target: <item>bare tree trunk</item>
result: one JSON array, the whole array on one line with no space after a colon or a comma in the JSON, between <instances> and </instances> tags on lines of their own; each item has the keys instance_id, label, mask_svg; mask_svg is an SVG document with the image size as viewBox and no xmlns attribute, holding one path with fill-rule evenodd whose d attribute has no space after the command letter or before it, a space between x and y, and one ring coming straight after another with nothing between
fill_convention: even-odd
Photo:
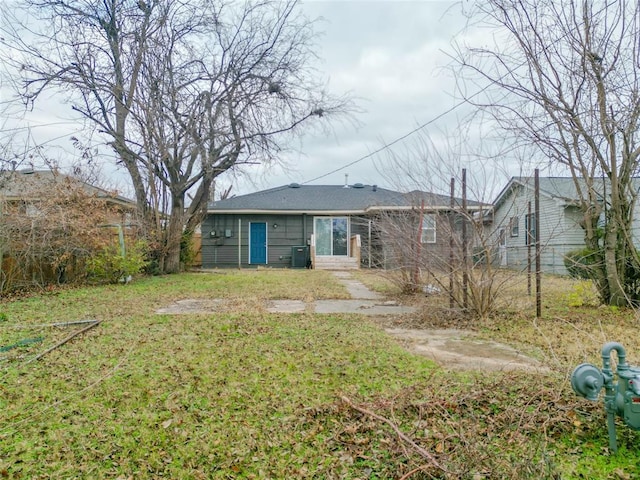
<instances>
[{"instance_id":1,"label":"bare tree trunk","mask_svg":"<svg viewBox=\"0 0 640 480\"><path fill-rule=\"evenodd\" d=\"M180 259L181 250L180 248L183 232L184 223L183 218L185 214L184 209L184 200L178 196L174 196L171 212L171 215L168 220L166 243L166 256L164 266L164 273L177 273L181 270Z\"/></svg>"},{"instance_id":2,"label":"bare tree trunk","mask_svg":"<svg viewBox=\"0 0 640 480\"><path fill-rule=\"evenodd\" d=\"M611 228L607 226L607 232L605 236L604 263L606 273L607 287L609 294L608 302L610 305L623 306L627 304L627 301L623 286L624 279L621 273L618 269L616 246L616 241L617 233Z\"/></svg>"}]
</instances>

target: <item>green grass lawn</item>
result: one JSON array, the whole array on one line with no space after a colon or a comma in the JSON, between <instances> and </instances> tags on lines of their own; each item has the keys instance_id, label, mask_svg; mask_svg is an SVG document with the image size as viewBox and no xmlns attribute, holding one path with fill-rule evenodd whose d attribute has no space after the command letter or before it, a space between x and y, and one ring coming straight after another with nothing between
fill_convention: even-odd
<instances>
[{"instance_id":1,"label":"green grass lawn","mask_svg":"<svg viewBox=\"0 0 640 480\"><path fill-rule=\"evenodd\" d=\"M638 478L638 435L620 426L621 456L609 455L602 406L577 399L567 386L566 363L549 362L553 370L545 375L526 373L447 373L426 359L407 352L373 321L358 315L267 314L262 307L268 299L304 299L348 298L345 289L326 271L260 270L186 274L142 279L129 285L62 290L0 304L0 345L8 345L25 338L42 337L42 341L7 351L0 365L0 478L174 478L178 479L239 478L343 478L347 479L428 478ZM544 340L531 341L531 333L518 338L514 332L526 330L527 315L514 315L513 322L501 318L477 327L480 334L501 337L546 353ZM235 309L218 314L158 315L155 311L183 298L226 298ZM34 325L92 318L103 323L31 364L25 362L78 328L35 327ZM398 437L390 425L343 402L344 396L359 408L385 417L432 456L432 461L418 454ZM531 328L544 329L555 339L559 331L555 314ZM579 330L587 330L589 319L583 308ZM633 314L615 312L629 323Z\"/></svg>"}]
</instances>

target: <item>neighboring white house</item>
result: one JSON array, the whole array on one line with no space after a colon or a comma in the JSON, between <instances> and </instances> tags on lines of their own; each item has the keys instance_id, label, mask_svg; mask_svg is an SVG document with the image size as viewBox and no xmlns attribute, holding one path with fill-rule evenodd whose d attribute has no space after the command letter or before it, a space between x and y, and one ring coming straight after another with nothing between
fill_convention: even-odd
<instances>
[{"instance_id":1,"label":"neighboring white house","mask_svg":"<svg viewBox=\"0 0 640 480\"><path fill-rule=\"evenodd\" d=\"M564 264L564 256L569 251L584 248L584 232L580 224L582 216L577 199L579 198L574 180L569 177L540 177L540 218L541 270L547 273L568 274ZM495 261L505 267L526 270L529 252L534 256L535 218L534 177L513 177L497 197L493 205L493 219L488 224L489 234L494 236L497 249Z\"/></svg>"}]
</instances>

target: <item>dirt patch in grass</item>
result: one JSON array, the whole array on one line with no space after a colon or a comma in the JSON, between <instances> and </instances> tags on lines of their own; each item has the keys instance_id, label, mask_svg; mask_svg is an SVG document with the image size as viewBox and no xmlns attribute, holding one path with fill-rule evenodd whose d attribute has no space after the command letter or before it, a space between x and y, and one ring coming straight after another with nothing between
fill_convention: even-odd
<instances>
[{"instance_id":1,"label":"dirt patch in grass","mask_svg":"<svg viewBox=\"0 0 640 480\"><path fill-rule=\"evenodd\" d=\"M398 340L410 351L431 359L447 370L505 371L522 370L539 373L548 371L547 367L540 362L507 345L498 342L480 339L472 331L451 329L420 329L388 328L384 330Z\"/></svg>"}]
</instances>

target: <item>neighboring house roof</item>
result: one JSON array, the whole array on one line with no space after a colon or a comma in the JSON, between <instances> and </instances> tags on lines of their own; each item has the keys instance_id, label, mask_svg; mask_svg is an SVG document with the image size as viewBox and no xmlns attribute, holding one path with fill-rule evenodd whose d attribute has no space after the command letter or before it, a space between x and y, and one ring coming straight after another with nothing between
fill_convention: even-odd
<instances>
[{"instance_id":1,"label":"neighboring house roof","mask_svg":"<svg viewBox=\"0 0 640 480\"><path fill-rule=\"evenodd\" d=\"M581 178L575 180L571 177L540 177L539 182L540 194L549 198L556 200L561 206L577 205L581 198L586 197L587 187L587 182ZM512 177L508 183L499 194L494 202L494 208L497 209L503 203L514 188L521 187L533 190L535 182L534 177ZM609 182L600 178L594 178L593 182L601 202Z\"/></svg>"},{"instance_id":2,"label":"neighboring house roof","mask_svg":"<svg viewBox=\"0 0 640 480\"><path fill-rule=\"evenodd\" d=\"M309 185L291 184L214 202L209 205L208 212L213 213L319 213L333 213L356 214L379 210L399 210L419 207L424 199L426 209L450 209L450 197L427 192L416 191L403 193L371 185L356 184L347 186L339 185ZM476 209L481 205L476 202L468 202L469 209ZM461 199L454 199L457 206L461 204Z\"/></svg>"},{"instance_id":3,"label":"neighboring house roof","mask_svg":"<svg viewBox=\"0 0 640 480\"><path fill-rule=\"evenodd\" d=\"M114 192L106 190L102 188L91 185L75 177L50 170L18 170L14 171L0 171L0 196L10 201L15 200L36 200L41 197L41 191L67 183L80 187L89 195L104 199L114 203L129 207L135 206L135 202Z\"/></svg>"}]
</instances>

